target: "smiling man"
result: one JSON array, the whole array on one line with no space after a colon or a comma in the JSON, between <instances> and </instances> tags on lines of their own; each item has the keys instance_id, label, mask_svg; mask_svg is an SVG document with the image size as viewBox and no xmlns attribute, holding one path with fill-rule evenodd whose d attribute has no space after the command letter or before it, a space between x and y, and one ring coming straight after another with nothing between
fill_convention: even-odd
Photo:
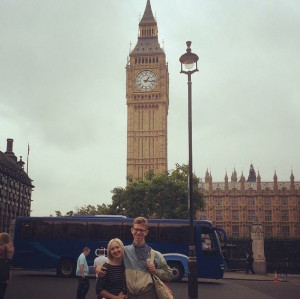
<instances>
[{"instance_id":1,"label":"smiling man","mask_svg":"<svg viewBox=\"0 0 300 299\"><path fill-rule=\"evenodd\" d=\"M154 262L150 264L150 255L151 247L148 246L145 239L149 232L148 229L147 220L143 217L136 217L134 220L131 230L133 237L133 244L125 246L124 260L127 291L128 299L138 298L139 299L156 299L157 297L154 284L150 272L156 275L161 279L165 281L169 281L173 278L172 269L167 264L164 258L160 252L155 251Z\"/></svg>"}]
</instances>

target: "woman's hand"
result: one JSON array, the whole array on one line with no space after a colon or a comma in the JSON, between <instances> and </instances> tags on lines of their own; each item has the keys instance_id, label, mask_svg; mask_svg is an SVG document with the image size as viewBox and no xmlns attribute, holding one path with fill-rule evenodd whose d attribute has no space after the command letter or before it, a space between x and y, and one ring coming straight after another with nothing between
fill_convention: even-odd
<instances>
[{"instance_id":1,"label":"woman's hand","mask_svg":"<svg viewBox=\"0 0 300 299\"><path fill-rule=\"evenodd\" d=\"M120 299L126 299L127 297L127 295L126 295L122 292L115 298Z\"/></svg>"}]
</instances>

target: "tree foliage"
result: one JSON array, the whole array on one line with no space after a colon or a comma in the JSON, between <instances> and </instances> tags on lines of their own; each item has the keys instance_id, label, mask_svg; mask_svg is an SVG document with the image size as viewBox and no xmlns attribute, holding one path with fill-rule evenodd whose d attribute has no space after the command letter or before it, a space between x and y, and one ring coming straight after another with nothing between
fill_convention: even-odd
<instances>
[{"instance_id":1,"label":"tree foliage","mask_svg":"<svg viewBox=\"0 0 300 299\"><path fill-rule=\"evenodd\" d=\"M109 211L113 214L119 214L131 217L143 216L147 218L188 218L188 165L176 165L175 170L161 174L154 175L153 172L149 172L144 179L133 180L126 188L115 188L112 192L112 204ZM203 202L199 187L198 188L199 178L194 175L193 178L193 195L194 211L195 211L203 207Z\"/></svg>"},{"instance_id":2,"label":"tree foliage","mask_svg":"<svg viewBox=\"0 0 300 299\"><path fill-rule=\"evenodd\" d=\"M97 205L96 207L92 205L86 205L80 208L77 208L75 212L74 211L70 211L68 212L64 215L62 215L61 211L55 211L55 213L57 217L61 216L65 216L69 217L77 215L105 215L109 214L109 205L101 204L103 205Z\"/></svg>"}]
</instances>

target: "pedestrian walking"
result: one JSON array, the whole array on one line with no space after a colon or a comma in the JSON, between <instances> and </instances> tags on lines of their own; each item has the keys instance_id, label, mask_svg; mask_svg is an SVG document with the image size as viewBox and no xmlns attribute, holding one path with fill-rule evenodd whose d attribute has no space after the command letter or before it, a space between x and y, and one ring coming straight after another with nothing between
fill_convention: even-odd
<instances>
[{"instance_id":1,"label":"pedestrian walking","mask_svg":"<svg viewBox=\"0 0 300 299\"><path fill-rule=\"evenodd\" d=\"M251 274L255 274L254 270L253 269L253 264L254 260L252 254L246 253L246 274L253 273Z\"/></svg>"},{"instance_id":2,"label":"pedestrian walking","mask_svg":"<svg viewBox=\"0 0 300 299\"><path fill-rule=\"evenodd\" d=\"M86 256L88 256L91 250L87 247L85 247L82 252L78 258L77 263L76 276L78 277L78 281L77 294L76 299L85 299L85 297L89 289L89 277L88 279L89 270L88 265L86 260Z\"/></svg>"},{"instance_id":3,"label":"pedestrian walking","mask_svg":"<svg viewBox=\"0 0 300 299\"><path fill-rule=\"evenodd\" d=\"M96 272L96 268L100 266L101 266L108 261L108 259L105 255L105 250L102 246L99 250L99 256L95 258L94 263L94 269L96 274L96 278L98 278L98 274Z\"/></svg>"}]
</instances>

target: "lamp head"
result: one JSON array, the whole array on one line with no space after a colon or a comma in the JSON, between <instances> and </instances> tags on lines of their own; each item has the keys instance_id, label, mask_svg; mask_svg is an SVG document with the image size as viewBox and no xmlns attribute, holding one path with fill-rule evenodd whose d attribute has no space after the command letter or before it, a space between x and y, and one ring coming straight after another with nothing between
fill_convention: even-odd
<instances>
[{"instance_id":1,"label":"lamp head","mask_svg":"<svg viewBox=\"0 0 300 299\"><path fill-rule=\"evenodd\" d=\"M186 42L187 46L186 53L181 56L179 60L180 60L181 64L181 71L182 69L182 65L184 65L187 70L191 70L194 66L195 62L196 64L196 70L198 70L197 67L197 62L199 58L196 54L192 53L191 50L190 45L191 47L191 41L188 41Z\"/></svg>"}]
</instances>

